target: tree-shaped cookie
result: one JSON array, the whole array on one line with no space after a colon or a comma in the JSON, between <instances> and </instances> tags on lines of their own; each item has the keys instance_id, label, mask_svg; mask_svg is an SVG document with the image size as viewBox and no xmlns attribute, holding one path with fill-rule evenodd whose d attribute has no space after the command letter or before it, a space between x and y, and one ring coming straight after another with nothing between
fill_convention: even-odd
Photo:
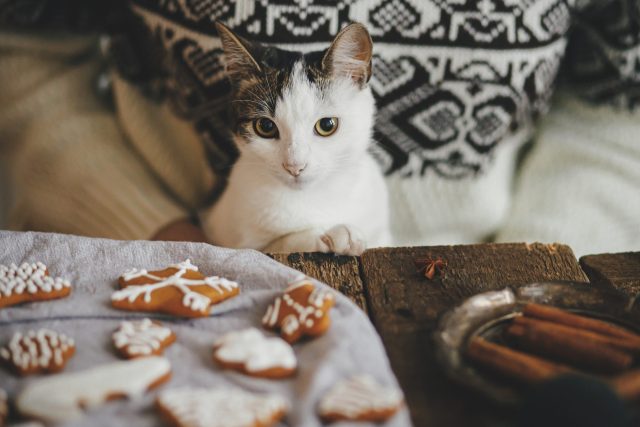
<instances>
[{"instance_id":1,"label":"tree-shaped cookie","mask_svg":"<svg viewBox=\"0 0 640 427\"><path fill-rule=\"evenodd\" d=\"M279 329L282 337L289 343L295 342L304 336L314 337L323 334L330 326L329 311L336 301L333 295L330 291L318 288L306 278L302 278L291 284L284 292L283 295L276 298L274 302L270 304L262 320L263 326L273 329Z\"/></svg>"},{"instance_id":2,"label":"tree-shaped cookie","mask_svg":"<svg viewBox=\"0 0 640 427\"><path fill-rule=\"evenodd\" d=\"M239 291L238 283L216 276L206 277L199 272L197 267L188 260L157 271L149 271L142 269L134 269L127 272L118 279L121 289L113 293L111 298L113 307L126 310L157 312L189 317L201 317L208 316L212 305L237 295Z\"/></svg>"},{"instance_id":3,"label":"tree-shaped cookie","mask_svg":"<svg viewBox=\"0 0 640 427\"><path fill-rule=\"evenodd\" d=\"M15 264L5 265L0 265L0 308L31 301L41 301L65 297L69 295L71 291L71 284L66 280L49 276L47 268L42 262L35 263L23 263L19 267Z\"/></svg>"},{"instance_id":4,"label":"tree-shaped cookie","mask_svg":"<svg viewBox=\"0 0 640 427\"><path fill-rule=\"evenodd\" d=\"M9 343L4 347L0 348L0 360L21 375L26 375L38 373L55 373L63 370L67 362L73 355L75 351L74 340L63 334L47 329L31 330L24 334L18 332L13 335Z\"/></svg>"}]
</instances>

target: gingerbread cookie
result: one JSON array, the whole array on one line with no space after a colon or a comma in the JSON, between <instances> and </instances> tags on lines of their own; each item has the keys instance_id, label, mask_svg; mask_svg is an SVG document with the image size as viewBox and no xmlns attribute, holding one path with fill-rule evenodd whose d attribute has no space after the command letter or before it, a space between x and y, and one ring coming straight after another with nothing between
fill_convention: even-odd
<instances>
[{"instance_id":1,"label":"gingerbread cookie","mask_svg":"<svg viewBox=\"0 0 640 427\"><path fill-rule=\"evenodd\" d=\"M172 344L175 340L175 334L168 328L147 318L139 321L125 321L121 323L119 327L112 335L114 345L121 355L126 358L134 358L138 357L162 354L165 348Z\"/></svg>"},{"instance_id":2,"label":"gingerbread cookie","mask_svg":"<svg viewBox=\"0 0 640 427\"><path fill-rule=\"evenodd\" d=\"M233 388L178 388L163 391L157 399L157 405L161 413L176 426L181 427L270 427L277 423L286 413L288 409L288 404L284 399L278 396L269 396L259 395Z\"/></svg>"},{"instance_id":3,"label":"gingerbread cookie","mask_svg":"<svg viewBox=\"0 0 640 427\"><path fill-rule=\"evenodd\" d=\"M273 303L269 306L265 315L262 320L264 326L273 329L280 329L282 337L289 343L295 342L304 336L314 337L323 334L330 326L329 310L333 307L335 300L333 294L329 291L317 288L308 279L303 277L290 285L284 292L282 296L277 297Z\"/></svg>"},{"instance_id":4,"label":"gingerbread cookie","mask_svg":"<svg viewBox=\"0 0 640 427\"><path fill-rule=\"evenodd\" d=\"M237 283L217 276L207 277L198 272L198 268L187 260L183 262L158 271L134 270L129 271L119 278L119 284L121 289L112 294L112 305L118 309L158 312L189 317L200 317L209 316L210 306L237 295L240 291Z\"/></svg>"},{"instance_id":5,"label":"gingerbread cookie","mask_svg":"<svg viewBox=\"0 0 640 427\"><path fill-rule=\"evenodd\" d=\"M20 413L26 416L36 418L47 423L59 423L79 418L84 414L82 410L100 405L109 400L121 397L140 397L148 390L164 382L169 379L171 371L168 359L156 356L135 359L111 363L83 371L62 374L42 379L29 383L16 398L16 406Z\"/></svg>"},{"instance_id":6,"label":"gingerbread cookie","mask_svg":"<svg viewBox=\"0 0 640 427\"><path fill-rule=\"evenodd\" d=\"M387 420L397 412L403 403L403 395L398 389L383 387L368 375L360 375L344 381L338 384L327 393L321 401L318 408L321 418L328 422L343 420L380 422Z\"/></svg>"},{"instance_id":7,"label":"gingerbread cookie","mask_svg":"<svg viewBox=\"0 0 640 427\"><path fill-rule=\"evenodd\" d=\"M0 360L21 375L28 375L38 373L54 373L63 370L67 362L73 355L75 351L74 340L63 334L47 329L41 329L36 331L31 330L24 334L19 332L15 333L6 347L0 348Z\"/></svg>"},{"instance_id":8,"label":"gingerbread cookie","mask_svg":"<svg viewBox=\"0 0 640 427\"><path fill-rule=\"evenodd\" d=\"M215 342L213 359L222 367L236 370L251 376L270 378L281 378L293 375L296 371L297 361L291 345L277 337L266 338L262 332L255 328L249 328L244 330L229 333L223 336Z\"/></svg>"},{"instance_id":9,"label":"gingerbread cookie","mask_svg":"<svg viewBox=\"0 0 640 427\"><path fill-rule=\"evenodd\" d=\"M4 426L6 420L8 416L8 397L6 391L2 389L0 389L0 427Z\"/></svg>"},{"instance_id":10,"label":"gingerbread cookie","mask_svg":"<svg viewBox=\"0 0 640 427\"><path fill-rule=\"evenodd\" d=\"M0 265L0 308L31 301L41 301L65 297L69 295L71 291L71 284L66 280L49 276L46 266L42 262L32 263L22 263L19 267L14 264L8 266Z\"/></svg>"}]
</instances>

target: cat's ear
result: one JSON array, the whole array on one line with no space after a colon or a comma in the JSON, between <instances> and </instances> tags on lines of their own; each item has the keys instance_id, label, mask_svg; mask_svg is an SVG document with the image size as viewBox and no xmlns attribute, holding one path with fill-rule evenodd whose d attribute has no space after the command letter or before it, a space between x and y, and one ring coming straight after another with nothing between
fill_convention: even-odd
<instances>
[{"instance_id":1,"label":"cat's ear","mask_svg":"<svg viewBox=\"0 0 640 427\"><path fill-rule=\"evenodd\" d=\"M225 69L228 76L234 83L250 75L261 72L261 67L253 56L250 51L251 46L250 42L232 32L227 26L219 22L215 22L216 28L221 40L225 58Z\"/></svg>"},{"instance_id":2,"label":"cat's ear","mask_svg":"<svg viewBox=\"0 0 640 427\"><path fill-rule=\"evenodd\" d=\"M369 80L371 76L372 62L372 40L365 26L359 23L352 23L341 30L335 38L323 57L322 64L323 70L332 76L341 76L350 78L361 87L365 85Z\"/></svg>"}]
</instances>

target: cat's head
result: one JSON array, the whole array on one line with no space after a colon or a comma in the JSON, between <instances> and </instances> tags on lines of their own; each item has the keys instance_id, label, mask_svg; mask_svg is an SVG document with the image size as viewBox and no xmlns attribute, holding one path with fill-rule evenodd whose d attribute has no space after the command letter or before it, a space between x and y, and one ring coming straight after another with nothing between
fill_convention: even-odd
<instances>
[{"instance_id":1,"label":"cat's head","mask_svg":"<svg viewBox=\"0 0 640 427\"><path fill-rule=\"evenodd\" d=\"M226 71L232 85L232 126L238 148L245 161L251 162L257 173L267 174L295 188L299 188L319 182L362 160L370 143L375 107L373 97L367 83L371 75L372 43L369 33L363 25L355 23L343 28L326 50L304 54L250 42L236 35L222 24L217 24L225 55Z\"/></svg>"}]
</instances>

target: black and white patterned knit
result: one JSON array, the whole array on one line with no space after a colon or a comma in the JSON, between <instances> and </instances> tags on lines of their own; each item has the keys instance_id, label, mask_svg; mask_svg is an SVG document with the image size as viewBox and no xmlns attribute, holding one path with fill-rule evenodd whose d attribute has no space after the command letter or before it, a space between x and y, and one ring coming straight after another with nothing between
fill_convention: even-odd
<instances>
[{"instance_id":1,"label":"black and white patterned knit","mask_svg":"<svg viewBox=\"0 0 640 427\"><path fill-rule=\"evenodd\" d=\"M440 176L453 179L481 173L490 161L492 151L497 144L513 135L528 135L534 118L547 109L553 82L566 46L565 35L570 25L570 7L565 0L533 2L483 0L471 2L391 0L290 1L286 0L252 1L165 1L139 0L133 2L132 10L149 30L152 39L165 53L172 99L179 114L194 120L212 154L214 168L221 170L226 166L230 145L224 124L226 83L219 42L212 23L219 19L247 38L305 51L324 48L342 26L351 21L363 22L371 32L375 45L374 73L371 84L378 106L376 140L380 149L376 152L385 172L411 176L433 170Z\"/></svg>"},{"instance_id":2,"label":"black and white patterned knit","mask_svg":"<svg viewBox=\"0 0 640 427\"><path fill-rule=\"evenodd\" d=\"M574 16L574 28L567 55L565 76L578 92L593 102L602 103L611 103L624 109L635 109L640 107L640 0L600 0L576 12Z\"/></svg>"},{"instance_id":3,"label":"black and white patterned knit","mask_svg":"<svg viewBox=\"0 0 640 427\"><path fill-rule=\"evenodd\" d=\"M225 79L222 53L213 22L218 19L246 38L304 51L324 48L342 26L353 20L367 25L375 44L374 74L371 83L378 107L376 139L380 149L375 151L386 173L404 176L424 175L429 169L445 179L457 179L481 173L490 165L493 150L501 141L529 138L535 118L547 110L555 78L569 41L565 78L588 99L632 108L640 104L640 0L472 0L134 0L130 2L131 17L121 18L115 29L114 54L123 76L158 90L158 80L165 83L177 114L193 121L209 151L214 170L227 170L235 154L225 126L225 97L229 88ZM25 26L64 26L74 29L96 28L96 22L107 25L107 9L120 9L122 2L29 0L22 2L0 0L0 22Z\"/></svg>"}]
</instances>

